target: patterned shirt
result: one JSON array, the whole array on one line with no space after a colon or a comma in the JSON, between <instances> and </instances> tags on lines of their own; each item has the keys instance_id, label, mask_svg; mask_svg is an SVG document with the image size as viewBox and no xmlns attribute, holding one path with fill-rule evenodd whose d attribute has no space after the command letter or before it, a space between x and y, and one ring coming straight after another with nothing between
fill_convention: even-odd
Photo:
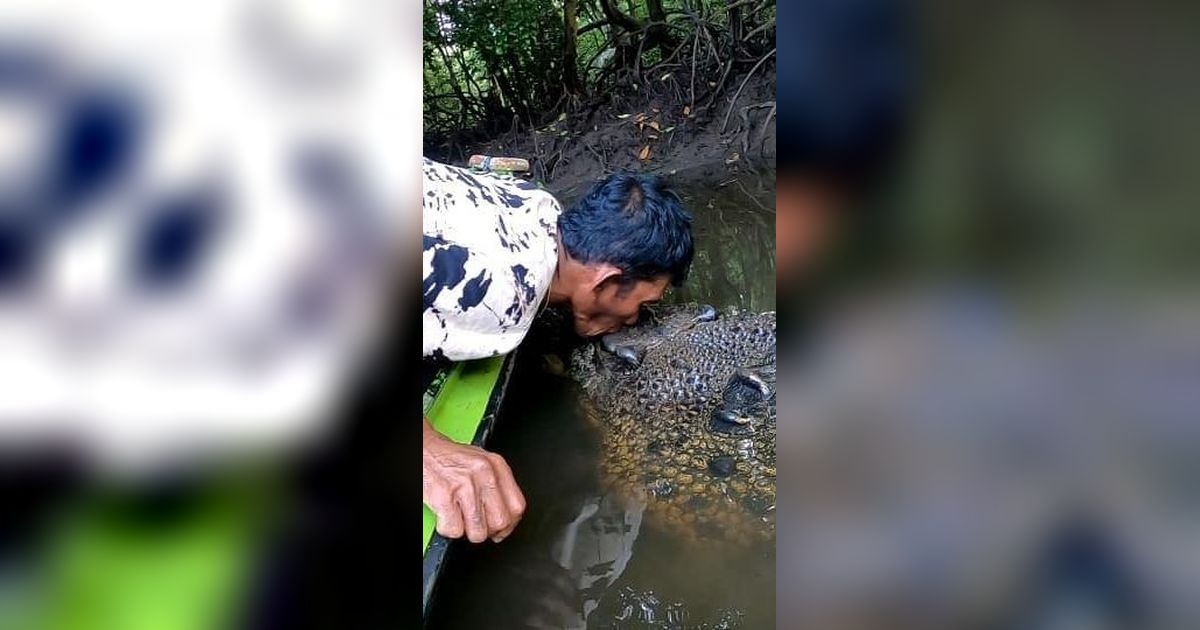
<instances>
[{"instance_id":1,"label":"patterned shirt","mask_svg":"<svg viewBox=\"0 0 1200 630\"><path fill-rule=\"evenodd\" d=\"M511 352L525 336L546 297L557 263L557 220L562 208L552 195L523 180L476 172L424 159L423 246L423 357L457 361L491 357Z\"/></svg>"}]
</instances>

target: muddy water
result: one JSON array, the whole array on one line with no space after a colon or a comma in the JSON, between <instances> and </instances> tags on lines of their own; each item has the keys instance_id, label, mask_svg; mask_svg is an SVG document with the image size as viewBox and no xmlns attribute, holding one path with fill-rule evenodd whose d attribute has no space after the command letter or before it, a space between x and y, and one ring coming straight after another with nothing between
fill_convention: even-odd
<instances>
[{"instance_id":1,"label":"muddy water","mask_svg":"<svg viewBox=\"0 0 1200 630\"><path fill-rule=\"evenodd\" d=\"M640 505L608 495L597 475L598 443L583 421L567 381L546 374L540 356L553 350L546 339L530 338L524 343L491 448L507 458L528 500L528 512L513 536L499 545L459 543L450 548L427 628L766 628L775 626L775 554L773 542L742 546L685 543L642 514ZM717 306L761 311L774 309L774 171L767 169L730 174L724 167L701 167L669 176L693 215L698 252L687 284L669 293L666 301L700 301ZM583 191L578 188L555 191L568 204Z\"/></svg>"}]
</instances>

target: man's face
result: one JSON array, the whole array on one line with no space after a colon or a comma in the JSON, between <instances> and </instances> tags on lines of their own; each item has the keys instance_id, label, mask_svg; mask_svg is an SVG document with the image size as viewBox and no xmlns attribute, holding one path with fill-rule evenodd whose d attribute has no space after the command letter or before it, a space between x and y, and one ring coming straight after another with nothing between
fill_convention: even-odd
<instances>
[{"instance_id":1,"label":"man's face","mask_svg":"<svg viewBox=\"0 0 1200 630\"><path fill-rule=\"evenodd\" d=\"M652 280L639 280L630 285L615 280L604 283L594 289L577 296L572 302L575 330L581 336L592 337L617 331L623 326L630 326L636 324L642 305L654 303L661 299L669 283L669 277L664 275Z\"/></svg>"}]
</instances>

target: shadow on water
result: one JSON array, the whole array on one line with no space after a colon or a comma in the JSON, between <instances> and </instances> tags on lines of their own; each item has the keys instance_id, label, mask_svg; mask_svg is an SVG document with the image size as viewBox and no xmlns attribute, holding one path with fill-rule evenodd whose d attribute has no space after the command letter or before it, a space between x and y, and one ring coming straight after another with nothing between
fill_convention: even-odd
<instances>
[{"instance_id":1,"label":"shadow on water","mask_svg":"<svg viewBox=\"0 0 1200 630\"><path fill-rule=\"evenodd\" d=\"M641 516L642 510L607 493L597 471L600 443L584 422L567 380L546 374L540 357L563 349L553 339L533 334L524 342L490 449L506 457L528 500L528 512L512 536L501 544L452 544L426 627L441 629L480 628L774 628L775 618L775 555L773 542L746 549L684 542ZM687 284L669 293L667 302L696 301L748 310L774 310L774 170L751 171L732 176L724 167L677 172L670 180L693 215L698 252ZM581 193L565 191L559 195L568 205Z\"/></svg>"}]
</instances>

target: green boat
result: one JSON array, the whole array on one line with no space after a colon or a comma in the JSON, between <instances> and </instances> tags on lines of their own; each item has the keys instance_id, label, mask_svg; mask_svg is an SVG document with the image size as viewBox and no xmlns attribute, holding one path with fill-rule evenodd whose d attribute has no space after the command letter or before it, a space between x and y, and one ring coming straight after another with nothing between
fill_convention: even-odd
<instances>
[{"instance_id":1,"label":"green boat","mask_svg":"<svg viewBox=\"0 0 1200 630\"><path fill-rule=\"evenodd\" d=\"M516 352L502 356L480 360L459 362L438 373L426 394L425 413L434 429L451 440L461 443L484 447L492 431L512 370ZM423 506L423 618L427 616L432 598L450 541L436 533L436 517L427 506Z\"/></svg>"},{"instance_id":2,"label":"green boat","mask_svg":"<svg viewBox=\"0 0 1200 630\"><path fill-rule=\"evenodd\" d=\"M425 392L424 411L434 429L455 442L484 447L491 433L510 377L517 351L504 355L486 359L460 362L442 370L431 379L432 383ZM423 618L427 617L434 590L443 565L450 541L436 533L436 517L427 505L423 507ZM488 172L503 176L529 171L528 161L520 158L473 155L468 166L475 172Z\"/></svg>"}]
</instances>

